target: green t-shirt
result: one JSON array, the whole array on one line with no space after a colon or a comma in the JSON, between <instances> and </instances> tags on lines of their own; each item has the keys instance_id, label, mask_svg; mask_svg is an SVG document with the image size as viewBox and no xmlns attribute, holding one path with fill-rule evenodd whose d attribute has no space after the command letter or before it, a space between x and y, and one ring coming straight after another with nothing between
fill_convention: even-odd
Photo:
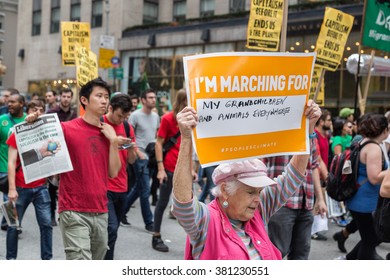
<instances>
[{"instance_id":1,"label":"green t-shirt","mask_svg":"<svg viewBox=\"0 0 390 280\"><path fill-rule=\"evenodd\" d=\"M8 168L8 146L6 142L8 138L12 133L14 124L10 118L12 118L15 123L17 124L24 121L26 115L24 112L23 117L19 118L13 118L9 114L5 114L0 116L0 172L7 172Z\"/></svg>"},{"instance_id":2,"label":"green t-shirt","mask_svg":"<svg viewBox=\"0 0 390 280\"><path fill-rule=\"evenodd\" d=\"M343 136L335 136L331 138L332 143L331 145L332 153L334 153L334 150L335 146L340 145L341 145L342 151L342 152L346 149L350 147L352 140L352 136L350 135L347 135Z\"/></svg>"}]
</instances>

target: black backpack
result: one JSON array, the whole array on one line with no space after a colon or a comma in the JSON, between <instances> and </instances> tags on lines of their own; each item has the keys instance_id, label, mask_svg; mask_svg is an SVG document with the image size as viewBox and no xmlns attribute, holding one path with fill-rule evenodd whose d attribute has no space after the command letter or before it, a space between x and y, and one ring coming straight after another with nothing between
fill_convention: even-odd
<instances>
[{"instance_id":1,"label":"black backpack","mask_svg":"<svg viewBox=\"0 0 390 280\"><path fill-rule=\"evenodd\" d=\"M148 168L151 170L159 168L156 166L158 166L155 154L155 142L151 142L146 146L145 151L148 156L149 159L148 164ZM163 158L164 160L165 156L170 149L177 143L177 140L180 135L180 131L173 136L168 139L163 145Z\"/></svg>"},{"instance_id":2,"label":"black backpack","mask_svg":"<svg viewBox=\"0 0 390 280\"><path fill-rule=\"evenodd\" d=\"M374 213L374 222L375 230L377 234L377 236L380 242L384 242L389 243L390 241L390 199L379 196L377 207Z\"/></svg>"},{"instance_id":3,"label":"black backpack","mask_svg":"<svg viewBox=\"0 0 390 280\"><path fill-rule=\"evenodd\" d=\"M340 154L334 156L331 162L327 180L327 184L326 189L328 196L337 201L343 201L347 200L353 196L357 191L360 186L357 182L359 165L360 157L360 152L362 148L366 145L370 143L374 143L379 145L377 142L370 140L360 144L361 141L353 143L350 148L346 150ZM350 161L350 167L352 172L347 174L343 174L343 168L347 161Z\"/></svg>"}]
</instances>

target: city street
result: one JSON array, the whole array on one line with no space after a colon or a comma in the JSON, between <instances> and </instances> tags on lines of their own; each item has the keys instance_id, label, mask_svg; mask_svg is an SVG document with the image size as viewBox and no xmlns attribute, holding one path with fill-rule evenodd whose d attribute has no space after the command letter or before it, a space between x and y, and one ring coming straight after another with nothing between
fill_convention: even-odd
<instances>
[{"instance_id":1,"label":"city street","mask_svg":"<svg viewBox=\"0 0 390 280\"><path fill-rule=\"evenodd\" d=\"M137 200L135 207L131 209L128 216L128 220L132 225L129 227L120 227L115 252L115 259L122 260L182 260L184 255L185 233L176 220L169 219L166 210L162 226L162 236L169 249L169 253L162 253L154 250L151 246L152 235L145 230L140 211L139 201ZM19 260L40 260L39 230L35 217L34 208L31 204L28 209L22 225L23 233L20 235L18 257ZM329 230L324 234L328 237L328 241L322 241L312 240L310 260L332 260L336 257L343 255L337 248L337 244L332 238L333 233L342 229L330 220L328 221ZM57 260L61 260L65 259L59 227L53 227L53 259ZM0 231L0 260L5 260L6 232ZM351 250L360 237L357 232L346 241L346 249ZM381 244L377 249L378 254L384 258L390 250L390 244ZM151 210L154 211L154 205Z\"/></svg>"}]
</instances>

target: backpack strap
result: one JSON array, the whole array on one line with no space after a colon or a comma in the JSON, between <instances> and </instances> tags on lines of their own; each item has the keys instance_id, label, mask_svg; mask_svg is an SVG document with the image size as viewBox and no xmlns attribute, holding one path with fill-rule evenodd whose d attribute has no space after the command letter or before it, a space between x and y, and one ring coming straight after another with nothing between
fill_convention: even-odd
<instances>
[{"instance_id":1,"label":"backpack strap","mask_svg":"<svg viewBox=\"0 0 390 280\"><path fill-rule=\"evenodd\" d=\"M362 144L361 145L362 139L359 143L359 151L361 151L365 145L366 146L368 144L372 143L376 144L380 147L381 151L382 159L382 170L386 169L385 168L385 160L382 149L378 143L372 140L368 140ZM359 160L360 162L360 159Z\"/></svg>"},{"instance_id":2,"label":"backpack strap","mask_svg":"<svg viewBox=\"0 0 390 280\"><path fill-rule=\"evenodd\" d=\"M8 119L12 122L15 127L16 123L15 121L10 114L11 113L7 113L7 115Z\"/></svg>"},{"instance_id":3,"label":"backpack strap","mask_svg":"<svg viewBox=\"0 0 390 280\"><path fill-rule=\"evenodd\" d=\"M130 138L130 126L127 120L126 119L123 123L125 130L127 138Z\"/></svg>"}]
</instances>

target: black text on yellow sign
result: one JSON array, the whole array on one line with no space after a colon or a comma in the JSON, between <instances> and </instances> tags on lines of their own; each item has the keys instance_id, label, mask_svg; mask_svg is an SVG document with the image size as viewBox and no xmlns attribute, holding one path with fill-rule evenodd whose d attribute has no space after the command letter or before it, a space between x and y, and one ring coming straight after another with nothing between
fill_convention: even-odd
<instances>
[{"instance_id":1,"label":"black text on yellow sign","mask_svg":"<svg viewBox=\"0 0 390 280\"><path fill-rule=\"evenodd\" d=\"M61 22L62 47L62 64L65 66L76 66L75 57L75 48L76 44L78 44L86 49L90 49L90 24L83 22Z\"/></svg>"},{"instance_id":2,"label":"black text on yellow sign","mask_svg":"<svg viewBox=\"0 0 390 280\"><path fill-rule=\"evenodd\" d=\"M81 87L89 81L98 77L97 57L96 56L92 51L88 50L84 47L76 46L76 69L77 85Z\"/></svg>"},{"instance_id":3,"label":"black text on yellow sign","mask_svg":"<svg viewBox=\"0 0 390 280\"><path fill-rule=\"evenodd\" d=\"M115 50L102 48L99 48L99 68L111 68L112 66L111 60L115 55Z\"/></svg>"},{"instance_id":4,"label":"black text on yellow sign","mask_svg":"<svg viewBox=\"0 0 390 280\"><path fill-rule=\"evenodd\" d=\"M272 51L277 51L279 47L280 35L283 17L283 0L251 0L251 6L250 15L248 23L247 38L247 48Z\"/></svg>"},{"instance_id":5,"label":"black text on yellow sign","mask_svg":"<svg viewBox=\"0 0 390 280\"><path fill-rule=\"evenodd\" d=\"M331 71L336 71L338 67L343 56L344 48L353 25L354 17L350 15L335 9L327 7L325 11L325 14L316 46L317 57L316 58L316 63L319 67L324 68Z\"/></svg>"},{"instance_id":6,"label":"black text on yellow sign","mask_svg":"<svg viewBox=\"0 0 390 280\"><path fill-rule=\"evenodd\" d=\"M321 72L321 68L317 67L315 67L313 71L311 83L309 98L312 99L313 99L319 83L321 83L321 84L318 95L315 101L319 106L323 106L325 105L324 94L324 80L320 81Z\"/></svg>"}]
</instances>

